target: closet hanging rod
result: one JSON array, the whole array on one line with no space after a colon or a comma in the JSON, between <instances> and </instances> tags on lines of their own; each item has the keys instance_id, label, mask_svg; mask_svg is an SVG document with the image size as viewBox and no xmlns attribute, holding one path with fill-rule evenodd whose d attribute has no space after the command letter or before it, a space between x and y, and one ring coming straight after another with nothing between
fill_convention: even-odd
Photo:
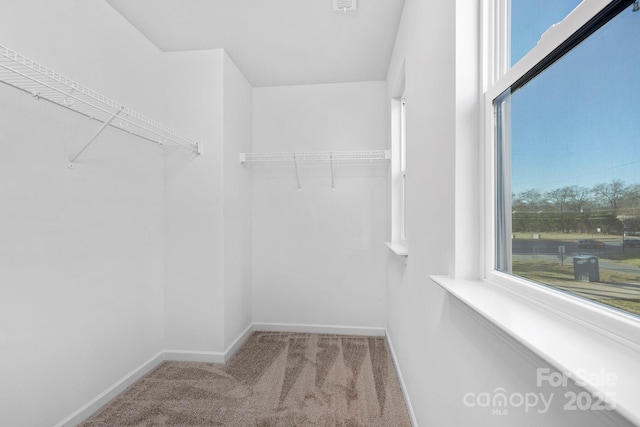
<instances>
[{"instance_id":1,"label":"closet hanging rod","mask_svg":"<svg viewBox=\"0 0 640 427\"><path fill-rule=\"evenodd\" d=\"M122 130L149 141L162 145L168 144L183 147L194 153L201 154L201 144L197 141L184 136L160 123L117 102L29 59L5 47L0 44L0 81L8 85L32 94L36 99L44 99L103 123L114 128ZM117 114L117 125L111 122Z\"/></svg>"},{"instance_id":2,"label":"closet hanging rod","mask_svg":"<svg viewBox=\"0 0 640 427\"><path fill-rule=\"evenodd\" d=\"M304 152L274 152L252 153L240 153L240 163L256 163L261 162L265 163L274 162L293 162L297 163L326 161L330 162L341 161L378 161L390 159L390 150L367 150L365 151L326 151Z\"/></svg>"}]
</instances>

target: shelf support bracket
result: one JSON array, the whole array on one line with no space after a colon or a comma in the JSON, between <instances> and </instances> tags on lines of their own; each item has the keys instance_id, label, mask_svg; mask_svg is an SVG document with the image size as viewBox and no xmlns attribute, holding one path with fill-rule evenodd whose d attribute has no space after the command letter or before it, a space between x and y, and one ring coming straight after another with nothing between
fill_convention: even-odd
<instances>
[{"instance_id":1,"label":"shelf support bracket","mask_svg":"<svg viewBox=\"0 0 640 427\"><path fill-rule=\"evenodd\" d=\"M335 190L334 173L334 168L333 155L331 152L329 156L330 157L331 175L331 186L332 190Z\"/></svg>"},{"instance_id":2,"label":"shelf support bracket","mask_svg":"<svg viewBox=\"0 0 640 427\"><path fill-rule=\"evenodd\" d=\"M69 161L68 168L74 168L73 162L81 155L110 124L122 111L122 109L114 114L110 119L103 123L101 127L94 135L84 147Z\"/></svg>"},{"instance_id":3,"label":"shelf support bracket","mask_svg":"<svg viewBox=\"0 0 640 427\"><path fill-rule=\"evenodd\" d=\"M301 186L299 174L298 165L296 155L297 154L293 153L293 158L295 169L297 181L298 189L301 190Z\"/></svg>"}]
</instances>

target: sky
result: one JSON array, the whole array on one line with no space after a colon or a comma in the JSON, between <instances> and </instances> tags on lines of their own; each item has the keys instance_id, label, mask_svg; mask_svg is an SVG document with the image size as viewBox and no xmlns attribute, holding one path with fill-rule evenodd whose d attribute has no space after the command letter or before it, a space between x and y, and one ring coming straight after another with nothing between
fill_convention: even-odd
<instances>
[{"instance_id":1,"label":"sky","mask_svg":"<svg viewBox=\"0 0 640 427\"><path fill-rule=\"evenodd\" d=\"M586 187L618 179L630 184L640 183L640 11L633 13L631 6L551 67L511 96L512 139L512 192L516 193L533 188L546 192L560 187L576 185ZM580 0L512 0L512 63L516 62L535 45L543 32L553 24L560 21L579 4Z\"/></svg>"}]
</instances>

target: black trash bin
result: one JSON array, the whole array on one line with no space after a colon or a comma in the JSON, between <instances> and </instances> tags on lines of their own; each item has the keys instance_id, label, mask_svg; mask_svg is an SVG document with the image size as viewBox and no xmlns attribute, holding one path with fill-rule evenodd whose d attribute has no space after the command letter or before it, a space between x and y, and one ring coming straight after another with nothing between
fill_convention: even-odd
<instances>
[{"instance_id":1,"label":"black trash bin","mask_svg":"<svg viewBox=\"0 0 640 427\"><path fill-rule=\"evenodd\" d=\"M600 282L599 269L599 261L598 257L594 256L586 255L579 255L573 257L574 272L574 276L575 280L582 280L587 277L589 282Z\"/></svg>"}]
</instances>

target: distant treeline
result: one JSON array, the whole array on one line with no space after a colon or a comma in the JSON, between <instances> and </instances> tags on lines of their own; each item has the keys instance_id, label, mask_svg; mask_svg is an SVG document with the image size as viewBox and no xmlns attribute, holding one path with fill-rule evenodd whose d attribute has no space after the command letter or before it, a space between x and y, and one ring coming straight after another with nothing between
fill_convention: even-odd
<instances>
[{"instance_id":1,"label":"distant treeline","mask_svg":"<svg viewBox=\"0 0 640 427\"><path fill-rule=\"evenodd\" d=\"M623 230L630 232L640 232L640 184L628 185L620 180L614 180L609 183L602 183L589 188L577 186L567 186L543 193L535 188L512 194L512 227L514 232L578 232L585 233L596 232L599 228L602 233L621 234Z\"/></svg>"}]
</instances>

